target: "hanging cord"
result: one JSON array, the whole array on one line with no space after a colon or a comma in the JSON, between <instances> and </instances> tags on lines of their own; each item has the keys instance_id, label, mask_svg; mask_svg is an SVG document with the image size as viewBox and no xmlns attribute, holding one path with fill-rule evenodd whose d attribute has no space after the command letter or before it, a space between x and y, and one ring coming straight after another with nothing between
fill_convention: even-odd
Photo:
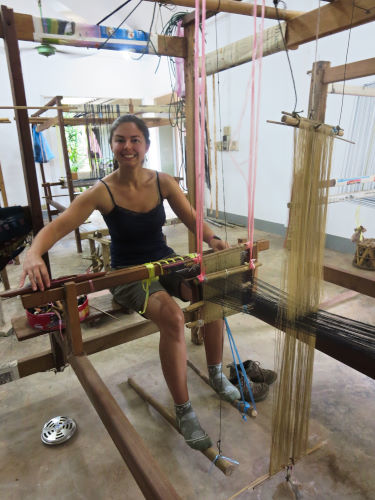
<instances>
[{"instance_id":1,"label":"hanging cord","mask_svg":"<svg viewBox=\"0 0 375 500\"><path fill-rule=\"evenodd\" d=\"M283 42L284 48L287 58L290 71L294 90L295 97L295 101L293 113L295 113L297 108L297 100L298 102L295 80L290 60L288 48L287 48L285 39L281 26L279 15L278 5L280 2L280 0L273 0L274 5L276 10L276 15L282 40Z\"/></svg>"},{"instance_id":2,"label":"hanging cord","mask_svg":"<svg viewBox=\"0 0 375 500\"><path fill-rule=\"evenodd\" d=\"M111 12L98 22L97 21L96 25L99 25L110 17L117 12L123 7L127 5L132 0L128 0L122 4L114 10Z\"/></svg>"},{"instance_id":3,"label":"hanging cord","mask_svg":"<svg viewBox=\"0 0 375 500\"><path fill-rule=\"evenodd\" d=\"M227 221L226 200L225 196L224 181L224 177L223 154L221 151L220 157L220 161L222 177L222 185L223 207L224 224L225 236L225 240L228 241ZM219 136L221 139L223 135L222 130L221 104L220 87L220 72L217 71L217 86L218 103L219 125ZM215 34L216 54L216 58L217 70L219 66L219 58L218 60L219 55L218 40L217 21L217 17L215 14ZM216 200L217 205L219 200ZM218 195L218 188L216 192Z\"/></svg>"},{"instance_id":4,"label":"hanging cord","mask_svg":"<svg viewBox=\"0 0 375 500\"><path fill-rule=\"evenodd\" d=\"M337 128L340 129L343 107L345 91L346 80L347 62L350 43L351 35L353 20L355 4L355 0L352 0L352 8L350 25L347 44L345 60L344 69L343 87L342 94L341 104L339 117L338 124Z\"/></svg>"},{"instance_id":5,"label":"hanging cord","mask_svg":"<svg viewBox=\"0 0 375 500\"><path fill-rule=\"evenodd\" d=\"M256 411L256 405L253 396L252 390L244 367L242 362L229 325L228 321L226 317L224 317L224 320L228 336L228 338L232 354L233 361L236 372L237 378L243 406L243 413L242 417L246 422L247 418L246 415L248 411L251 407L245 399L244 395L243 388L238 370L237 364L239 364L241 372L250 396L251 402L255 411ZM240 403L238 407L240 410Z\"/></svg>"},{"instance_id":6,"label":"hanging cord","mask_svg":"<svg viewBox=\"0 0 375 500\"><path fill-rule=\"evenodd\" d=\"M317 19L316 34L315 41L314 70L313 72L312 79L315 83L316 81L317 66L318 44L319 38L320 22L321 4L320 0L318 0L318 14ZM315 103L315 88L316 90L315 84L312 89L312 98L310 102ZM311 119L313 115L315 109L311 109L310 111L309 118Z\"/></svg>"},{"instance_id":7,"label":"hanging cord","mask_svg":"<svg viewBox=\"0 0 375 500\"><path fill-rule=\"evenodd\" d=\"M107 43L116 33L125 22L138 7L142 2L144 0L139 0L138 4L134 7L131 11L123 20L115 29L107 38L98 48L98 50L102 49Z\"/></svg>"}]
</instances>

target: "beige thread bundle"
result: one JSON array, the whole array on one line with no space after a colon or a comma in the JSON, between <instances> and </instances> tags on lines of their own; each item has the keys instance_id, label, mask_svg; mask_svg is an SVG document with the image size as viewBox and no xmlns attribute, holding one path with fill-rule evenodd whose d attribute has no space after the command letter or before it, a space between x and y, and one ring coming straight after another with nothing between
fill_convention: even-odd
<instances>
[{"instance_id":1,"label":"beige thread bundle","mask_svg":"<svg viewBox=\"0 0 375 500\"><path fill-rule=\"evenodd\" d=\"M324 125L319 126L303 118L294 133L293 185L289 219L288 248L282 286L288 297L285 318L293 324L294 320L318 309L324 250L328 191L328 181L330 173L333 139L331 127ZM275 473L303 455L307 448L315 338L292 326L287 328L286 332L278 331L276 345L275 365L279 375L274 394L270 467L270 475Z\"/></svg>"}]
</instances>

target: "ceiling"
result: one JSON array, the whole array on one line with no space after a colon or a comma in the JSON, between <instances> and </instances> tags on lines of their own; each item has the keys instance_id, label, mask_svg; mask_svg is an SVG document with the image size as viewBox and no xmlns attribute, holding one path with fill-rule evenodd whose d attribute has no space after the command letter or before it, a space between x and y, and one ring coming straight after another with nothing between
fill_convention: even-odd
<instances>
[{"instance_id":1,"label":"ceiling","mask_svg":"<svg viewBox=\"0 0 375 500\"><path fill-rule=\"evenodd\" d=\"M155 11L152 32L155 33L161 33L163 27L172 15L178 12L187 12L192 9L176 6L161 6L153 1L141 0L129 0L128 4L124 6L117 12L100 24L115 27L122 23L122 27L134 30L142 30L150 33L150 29L154 11ZM123 0L107 0L104 2L101 0L42 0L41 5L43 17L47 17L71 20L76 22L89 24L93 25L98 23L109 14L125 3ZM40 16L40 10L38 6L38 0L4 0L3 3L16 12Z\"/></svg>"}]
</instances>

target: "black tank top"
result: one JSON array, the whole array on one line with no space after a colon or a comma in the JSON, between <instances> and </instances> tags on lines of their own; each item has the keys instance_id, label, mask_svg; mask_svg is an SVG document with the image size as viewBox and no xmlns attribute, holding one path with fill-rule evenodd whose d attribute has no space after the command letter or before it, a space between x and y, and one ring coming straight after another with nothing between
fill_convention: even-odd
<instances>
[{"instance_id":1,"label":"black tank top","mask_svg":"<svg viewBox=\"0 0 375 500\"><path fill-rule=\"evenodd\" d=\"M162 230L166 218L160 186L158 172L156 172L157 185L159 194L159 202L156 207L145 213L137 212L118 206L115 201L111 191L106 183L102 179L101 181L106 187L114 205L113 209L106 215L102 215L108 227L111 238L111 268L126 266L136 265L159 260L173 254L173 249L167 246L165 240Z\"/></svg>"}]
</instances>

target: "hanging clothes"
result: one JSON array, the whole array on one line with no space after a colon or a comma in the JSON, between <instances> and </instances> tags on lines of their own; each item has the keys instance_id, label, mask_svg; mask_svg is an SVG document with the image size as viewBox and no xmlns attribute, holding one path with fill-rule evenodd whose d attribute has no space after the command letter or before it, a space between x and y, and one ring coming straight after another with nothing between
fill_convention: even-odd
<instances>
[{"instance_id":1,"label":"hanging clothes","mask_svg":"<svg viewBox=\"0 0 375 500\"><path fill-rule=\"evenodd\" d=\"M46 163L53 159L54 156L42 132L37 132L35 123L32 127L32 132L34 151L34 158L35 162L42 163Z\"/></svg>"}]
</instances>

